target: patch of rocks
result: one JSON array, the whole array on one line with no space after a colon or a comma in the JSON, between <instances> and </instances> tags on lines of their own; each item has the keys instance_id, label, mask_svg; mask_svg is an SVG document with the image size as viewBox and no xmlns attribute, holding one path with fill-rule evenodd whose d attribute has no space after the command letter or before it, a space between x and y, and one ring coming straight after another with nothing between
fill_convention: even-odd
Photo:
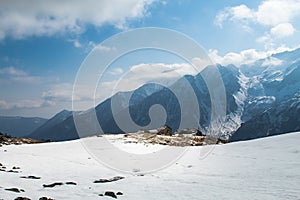
<instances>
[{"instance_id":1,"label":"patch of rocks","mask_svg":"<svg viewBox=\"0 0 300 200\"><path fill-rule=\"evenodd\" d=\"M56 186L60 186L65 184L66 185L77 185L77 183L69 181L70 182L64 182L66 183L60 182L56 182L49 184L43 184L43 187L46 188L52 188Z\"/></svg>"},{"instance_id":2,"label":"patch of rocks","mask_svg":"<svg viewBox=\"0 0 300 200\"><path fill-rule=\"evenodd\" d=\"M20 167L13 166L11 169L7 169L7 168L4 164L0 163L0 171L4 172L13 173L18 173L22 172L17 170L20 170Z\"/></svg>"},{"instance_id":3,"label":"patch of rocks","mask_svg":"<svg viewBox=\"0 0 300 200\"><path fill-rule=\"evenodd\" d=\"M43 197L39 198L39 200L54 200L54 199L46 197Z\"/></svg>"},{"instance_id":4,"label":"patch of rocks","mask_svg":"<svg viewBox=\"0 0 300 200\"><path fill-rule=\"evenodd\" d=\"M13 200L32 200L30 198L24 197L18 197ZM39 198L39 200L54 200L54 199L46 197L43 197Z\"/></svg>"},{"instance_id":5,"label":"patch of rocks","mask_svg":"<svg viewBox=\"0 0 300 200\"><path fill-rule=\"evenodd\" d=\"M107 196L117 199L118 195L119 196L124 194L121 192L116 192L116 193L112 191L105 191L104 194L99 194L99 196Z\"/></svg>"},{"instance_id":6,"label":"patch of rocks","mask_svg":"<svg viewBox=\"0 0 300 200\"><path fill-rule=\"evenodd\" d=\"M56 183L47 184L43 184L43 187L46 188L52 188L56 186L60 186L64 184L61 182L54 182Z\"/></svg>"},{"instance_id":7,"label":"patch of rocks","mask_svg":"<svg viewBox=\"0 0 300 200\"><path fill-rule=\"evenodd\" d=\"M204 135L197 132L196 132L195 136L194 134L178 134L170 136L166 135L159 135L155 133L138 132L136 133L132 133L124 134L123 140L124 138L126 144L127 143L137 143L152 144L156 144L174 146L200 146L216 144L224 144L229 142L230 141L220 139L216 137L209 135Z\"/></svg>"},{"instance_id":8,"label":"patch of rocks","mask_svg":"<svg viewBox=\"0 0 300 200\"><path fill-rule=\"evenodd\" d=\"M3 145L9 145L13 144L16 145L25 144L29 144L44 143L45 141L38 140L27 138L20 138L12 137L6 134L0 133L0 148Z\"/></svg>"}]
</instances>

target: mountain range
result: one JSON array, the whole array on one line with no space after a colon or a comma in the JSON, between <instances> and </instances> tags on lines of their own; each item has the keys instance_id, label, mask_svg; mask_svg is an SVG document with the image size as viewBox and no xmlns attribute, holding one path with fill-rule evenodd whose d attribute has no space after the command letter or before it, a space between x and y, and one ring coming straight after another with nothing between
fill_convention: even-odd
<instances>
[{"instance_id":1,"label":"mountain range","mask_svg":"<svg viewBox=\"0 0 300 200\"><path fill-rule=\"evenodd\" d=\"M39 127L47 121L47 119L36 117L18 117L20 116L14 117L4 116L0 116L0 132L16 137L21 137L25 136L29 134L33 131Z\"/></svg>"},{"instance_id":2,"label":"mountain range","mask_svg":"<svg viewBox=\"0 0 300 200\"><path fill-rule=\"evenodd\" d=\"M256 62L238 67L233 65L223 66L219 65L206 67L205 69L195 76L187 75L178 80L170 86L166 87L152 83L148 83L133 91L125 92L120 92L100 103L95 109L98 120L104 133L124 133L122 127L119 127L121 118L129 113L133 122L140 126L145 126L153 121L149 113L149 109L152 105L159 104L165 108L166 124L170 126L174 131L180 128L199 128L203 133L210 134L215 134L221 137L234 141L251 139L300 130L300 48L292 51L288 51L271 55L264 59L258 60ZM56 141L76 139L78 136L75 126L72 112L64 110L47 121L27 136L36 139L40 139ZM226 117L220 123L212 123L211 119L212 113L211 109L214 99L210 98L210 92L205 82L214 82L216 70L219 71L224 84L226 96ZM186 84L190 85L198 101L200 113L200 121L194 121L198 119L197 114L193 114L196 108L192 106L186 108L182 110L180 106L182 102L186 105L193 105L189 103L191 96L186 88ZM127 126L126 131L137 131L135 126ZM187 123L183 127L179 126L182 118L186 119ZM157 122L146 128L153 128L162 125ZM213 89L216 94L223 89L218 86ZM97 134L95 130L90 128L90 134ZM177 92L182 99L178 99ZM84 111L83 115L90 111ZM120 123L126 126L126 122ZM156 117L160 119L161 115Z\"/></svg>"}]
</instances>

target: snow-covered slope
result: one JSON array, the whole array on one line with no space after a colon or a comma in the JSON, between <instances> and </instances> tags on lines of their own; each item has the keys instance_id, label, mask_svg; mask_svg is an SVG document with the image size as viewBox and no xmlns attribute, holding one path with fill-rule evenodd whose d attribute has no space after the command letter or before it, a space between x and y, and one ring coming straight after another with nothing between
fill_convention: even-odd
<instances>
[{"instance_id":1,"label":"snow-covered slope","mask_svg":"<svg viewBox=\"0 0 300 200\"><path fill-rule=\"evenodd\" d=\"M117 199L136 200L161 199L165 200L218 199L238 200L242 199L257 200L262 199L266 200L281 199L299 199L300 195L300 148L299 144L300 132L249 141L232 143L224 145L192 147L173 165L160 171L143 175L123 174L105 167L94 160L82 146L82 139L73 141L32 145L6 146L0 147L0 163L5 166L7 171L15 166L21 168L14 170L20 173L12 173L0 171L0 199L10 200L20 196L38 199L43 196L58 199L113 199L106 196L100 197L105 191L122 192ZM123 175L124 179L106 183L92 183L101 178L110 178ZM44 188L42 184L50 184L56 182L61 182L64 184L51 188ZM9 188L22 188L25 192L17 193L5 190ZM31 176L42 177L39 179L24 179L19 176ZM104 137L91 137L83 140L100 140ZM78 185L67 185L66 182L73 182ZM126 144L133 148L137 144ZM144 149L139 146L138 150Z\"/></svg>"}]
</instances>

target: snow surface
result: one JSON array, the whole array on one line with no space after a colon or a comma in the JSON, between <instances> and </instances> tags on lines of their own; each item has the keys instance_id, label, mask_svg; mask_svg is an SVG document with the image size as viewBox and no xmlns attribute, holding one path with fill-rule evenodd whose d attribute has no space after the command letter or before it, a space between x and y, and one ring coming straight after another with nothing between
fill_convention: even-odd
<instances>
[{"instance_id":1,"label":"snow surface","mask_svg":"<svg viewBox=\"0 0 300 200\"><path fill-rule=\"evenodd\" d=\"M118 199L137 200L159 199L163 200L186 199L192 200L205 199L249 199L253 200L257 199L300 199L300 186L300 132L282 135L249 141L232 143L221 145L197 147L192 147L173 165L160 171L140 176L132 174L123 174L103 166L90 156L82 145L82 139L73 141L52 143L4 146L0 147L0 162L9 169L15 166L20 167L21 173L10 173L0 171L0 199L13 199L20 196L37 199L43 196L59 199L113 199L109 197L101 197L97 195L106 191L123 192L123 196L118 196ZM64 185L51 188L43 188L42 184L49 184L55 182L73 181L78 185ZM93 183L93 181L103 178L111 178L115 176L124 176L125 179L108 183ZM15 187L26 190L21 193L13 193L4 189ZM41 176L39 180L23 179L19 177L28 175ZM135 148L136 144L129 143L131 148Z\"/></svg>"}]
</instances>

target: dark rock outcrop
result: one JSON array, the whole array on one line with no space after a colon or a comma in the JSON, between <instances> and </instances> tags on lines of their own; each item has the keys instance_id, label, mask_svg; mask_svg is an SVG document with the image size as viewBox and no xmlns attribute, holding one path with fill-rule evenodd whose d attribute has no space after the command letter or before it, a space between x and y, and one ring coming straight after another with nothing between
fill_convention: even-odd
<instances>
[{"instance_id":1,"label":"dark rock outcrop","mask_svg":"<svg viewBox=\"0 0 300 200\"><path fill-rule=\"evenodd\" d=\"M52 188L56 186L60 186L64 184L61 182L54 182L56 183L48 184L43 184L43 187L48 188L46 187Z\"/></svg>"},{"instance_id":2,"label":"dark rock outcrop","mask_svg":"<svg viewBox=\"0 0 300 200\"><path fill-rule=\"evenodd\" d=\"M41 179L41 177L34 176L30 175L31 176L22 176L19 178L28 179Z\"/></svg>"},{"instance_id":3,"label":"dark rock outcrop","mask_svg":"<svg viewBox=\"0 0 300 200\"><path fill-rule=\"evenodd\" d=\"M77 185L77 183L73 182L67 182L64 184L69 185Z\"/></svg>"},{"instance_id":4,"label":"dark rock outcrop","mask_svg":"<svg viewBox=\"0 0 300 200\"><path fill-rule=\"evenodd\" d=\"M13 200L32 200L30 198L24 197L18 197Z\"/></svg>"},{"instance_id":5,"label":"dark rock outcrop","mask_svg":"<svg viewBox=\"0 0 300 200\"><path fill-rule=\"evenodd\" d=\"M54 200L54 199L46 197L43 197L39 198L39 200Z\"/></svg>"},{"instance_id":6,"label":"dark rock outcrop","mask_svg":"<svg viewBox=\"0 0 300 200\"><path fill-rule=\"evenodd\" d=\"M16 188L7 188L4 190L8 191L17 192L15 193L26 192L22 189Z\"/></svg>"},{"instance_id":7,"label":"dark rock outcrop","mask_svg":"<svg viewBox=\"0 0 300 200\"><path fill-rule=\"evenodd\" d=\"M103 179L95 180L94 183L104 183L117 181L126 178L121 176L117 176L112 178L107 179Z\"/></svg>"},{"instance_id":8,"label":"dark rock outcrop","mask_svg":"<svg viewBox=\"0 0 300 200\"><path fill-rule=\"evenodd\" d=\"M117 200L117 195L115 193L111 191L107 191L103 194L106 196L109 196L113 198L116 198Z\"/></svg>"}]
</instances>

